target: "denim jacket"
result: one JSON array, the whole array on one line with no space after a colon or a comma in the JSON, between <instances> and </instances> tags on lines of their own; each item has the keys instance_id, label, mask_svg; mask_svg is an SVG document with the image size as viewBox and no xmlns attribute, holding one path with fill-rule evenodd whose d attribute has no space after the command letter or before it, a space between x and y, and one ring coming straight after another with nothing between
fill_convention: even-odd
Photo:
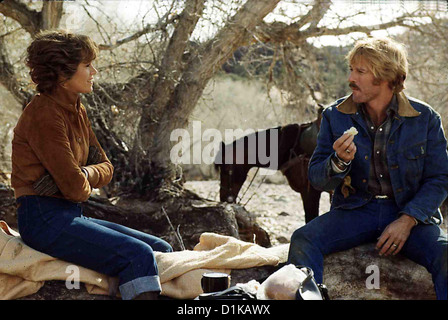
<instances>
[{"instance_id":1,"label":"denim jacket","mask_svg":"<svg viewBox=\"0 0 448 320\"><path fill-rule=\"evenodd\" d=\"M401 212L409 215L426 224L438 224L442 222L442 216L439 208L448 194L448 162L447 141L443 131L440 115L424 102L412 98L408 98L402 93L397 95L399 113L395 116L387 143L387 164L391 179L395 200ZM371 200L373 196L368 190L369 169L373 142L369 135L366 123L350 95L337 101L324 110L317 145L309 164L309 178L312 185L319 190L334 191L331 208L355 209L362 206ZM360 132L353 138L357 148L355 157L346 171L337 174L331 169L330 160L334 153L333 144L344 132L353 126ZM342 182L346 176L350 176L351 180L352 192L345 198L341 191Z\"/></svg>"}]
</instances>

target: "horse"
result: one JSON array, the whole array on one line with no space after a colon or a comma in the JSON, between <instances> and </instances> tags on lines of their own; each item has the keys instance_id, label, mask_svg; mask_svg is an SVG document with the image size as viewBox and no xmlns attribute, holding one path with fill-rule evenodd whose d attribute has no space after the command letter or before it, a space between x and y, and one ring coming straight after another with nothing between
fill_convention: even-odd
<instances>
[{"instance_id":1,"label":"horse","mask_svg":"<svg viewBox=\"0 0 448 320\"><path fill-rule=\"evenodd\" d=\"M322 191L316 190L308 181L308 164L311 156L317 144L317 135L320 128L323 106L319 105L317 120L301 124L290 124L255 132L238 139L227 145L223 141L215 158L215 167L220 173L220 202L236 203L238 194L247 177L249 170L254 167L280 170L286 178L291 188L301 194L305 215L305 222L307 223L319 215L319 203ZM276 163L263 161L260 157L260 145L266 150L265 154L270 156L276 152L277 159ZM244 150L244 154L241 156L240 150ZM258 145L259 152L256 153Z\"/></svg>"}]
</instances>

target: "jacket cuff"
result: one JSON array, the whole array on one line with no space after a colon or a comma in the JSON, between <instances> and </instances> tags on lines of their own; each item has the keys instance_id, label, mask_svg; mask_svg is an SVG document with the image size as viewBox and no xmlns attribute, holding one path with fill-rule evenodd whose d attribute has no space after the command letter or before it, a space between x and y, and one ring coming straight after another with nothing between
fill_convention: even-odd
<instances>
[{"instance_id":1,"label":"jacket cuff","mask_svg":"<svg viewBox=\"0 0 448 320\"><path fill-rule=\"evenodd\" d=\"M416 227L419 223L419 221L413 216L405 212L400 212L400 216L405 215L409 216L410 217L414 220L415 225Z\"/></svg>"},{"instance_id":2,"label":"jacket cuff","mask_svg":"<svg viewBox=\"0 0 448 320\"><path fill-rule=\"evenodd\" d=\"M421 211L412 207L412 206L408 204L400 212L400 214L406 214L416 219L417 221L418 222L424 224L431 224L431 218L432 217L428 216Z\"/></svg>"},{"instance_id":3,"label":"jacket cuff","mask_svg":"<svg viewBox=\"0 0 448 320\"><path fill-rule=\"evenodd\" d=\"M89 176L89 174L88 170L83 167L82 166L81 170L86 176L87 180Z\"/></svg>"},{"instance_id":4,"label":"jacket cuff","mask_svg":"<svg viewBox=\"0 0 448 320\"><path fill-rule=\"evenodd\" d=\"M351 163L351 161L347 163L339 159L335 151L333 158L332 156L330 161L332 169L335 174L346 172ZM337 164L338 161L344 168L344 169L339 168Z\"/></svg>"}]
</instances>

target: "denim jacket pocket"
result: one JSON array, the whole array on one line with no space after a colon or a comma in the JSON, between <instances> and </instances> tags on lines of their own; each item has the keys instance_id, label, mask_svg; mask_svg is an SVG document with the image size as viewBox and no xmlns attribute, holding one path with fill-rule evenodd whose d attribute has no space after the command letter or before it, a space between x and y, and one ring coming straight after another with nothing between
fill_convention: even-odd
<instances>
[{"instance_id":1,"label":"denim jacket pocket","mask_svg":"<svg viewBox=\"0 0 448 320\"><path fill-rule=\"evenodd\" d=\"M404 152L406 167L406 176L407 180L414 182L420 180L423 172L425 158L427 153L426 152L426 143L421 143L406 149Z\"/></svg>"},{"instance_id":2,"label":"denim jacket pocket","mask_svg":"<svg viewBox=\"0 0 448 320\"><path fill-rule=\"evenodd\" d=\"M411 160L415 160L426 157L426 145L423 143L416 145L409 148L405 150L405 155L407 159Z\"/></svg>"}]
</instances>

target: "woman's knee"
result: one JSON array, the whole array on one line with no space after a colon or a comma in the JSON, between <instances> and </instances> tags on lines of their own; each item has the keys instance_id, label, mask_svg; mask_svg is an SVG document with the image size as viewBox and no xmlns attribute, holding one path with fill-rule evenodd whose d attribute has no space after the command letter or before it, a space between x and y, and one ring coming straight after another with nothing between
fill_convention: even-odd
<instances>
[{"instance_id":1,"label":"woman's knee","mask_svg":"<svg viewBox=\"0 0 448 320\"><path fill-rule=\"evenodd\" d=\"M145 242L135 238L130 237L126 237L123 241L121 245L117 249L117 253L123 257L128 261L142 260L145 259L145 260L149 259L155 261L154 252L153 248Z\"/></svg>"},{"instance_id":2,"label":"woman's knee","mask_svg":"<svg viewBox=\"0 0 448 320\"><path fill-rule=\"evenodd\" d=\"M169 252L173 252L173 248L172 247L169 243L162 239L158 239L158 240L154 242L151 246L154 251L167 253Z\"/></svg>"}]
</instances>

